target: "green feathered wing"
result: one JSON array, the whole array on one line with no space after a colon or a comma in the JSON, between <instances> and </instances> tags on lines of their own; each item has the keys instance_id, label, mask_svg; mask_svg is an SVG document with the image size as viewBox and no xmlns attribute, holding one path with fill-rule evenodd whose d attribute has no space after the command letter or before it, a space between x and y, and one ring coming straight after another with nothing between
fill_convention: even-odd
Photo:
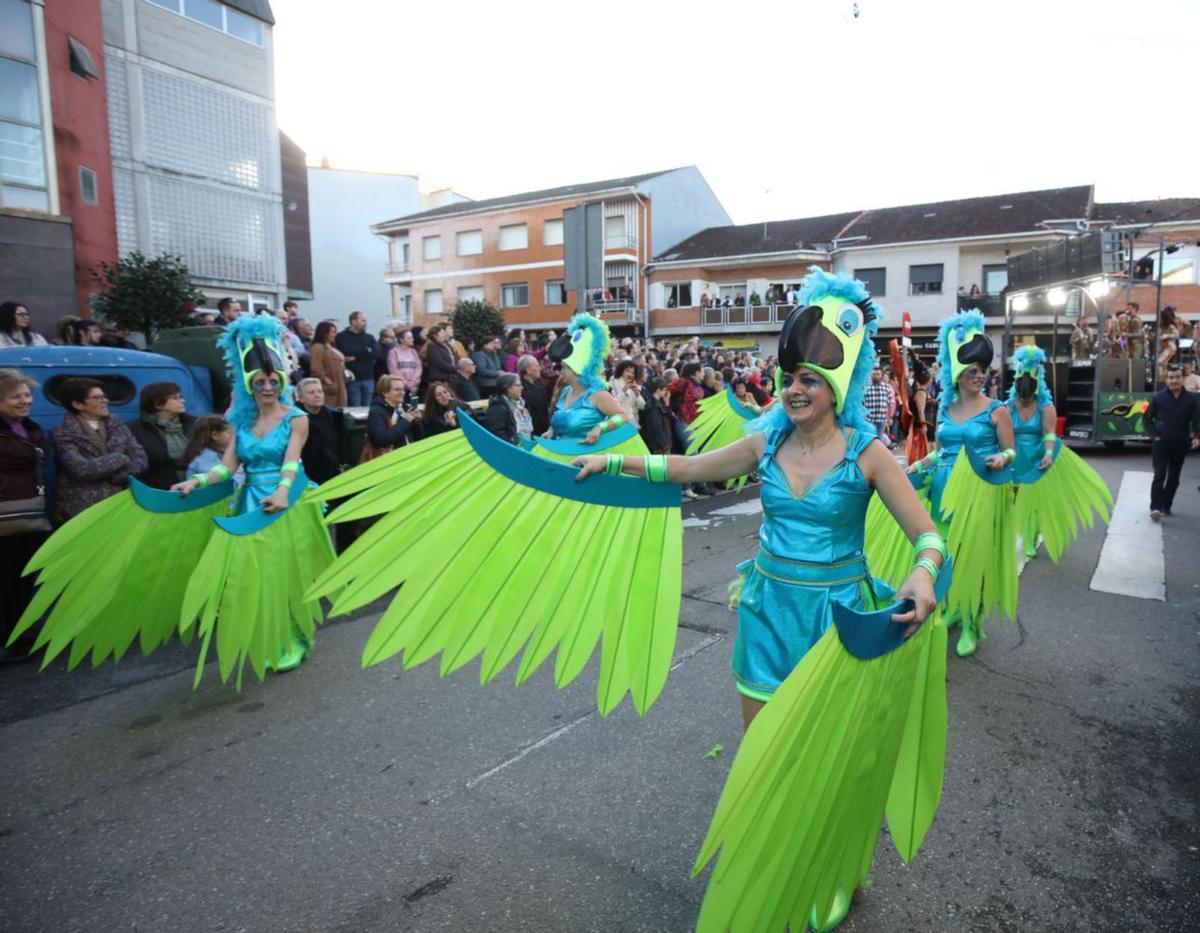
<instances>
[{"instance_id":1,"label":"green feathered wing","mask_svg":"<svg viewBox=\"0 0 1200 933\"><path fill-rule=\"evenodd\" d=\"M1018 529L1040 531L1048 554L1057 563L1083 528L1092 528L1097 514L1103 522L1108 523L1113 502L1111 493L1099 474L1070 449L1064 446L1059 451L1055 461L1035 483L1018 485L1014 521Z\"/></svg>"},{"instance_id":2,"label":"green feathered wing","mask_svg":"<svg viewBox=\"0 0 1200 933\"><path fill-rule=\"evenodd\" d=\"M966 455L957 458L943 494L941 508L949 523L947 547L954 564L954 575L945 604L946 612L980 624L994 612L1000 612L1009 619L1015 619L1018 595L1017 532L1012 484L989 484L976 474Z\"/></svg>"},{"instance_id":3,"label":"green feathered wing","mask_svg":"<svg viewBox=\"0 0 1200 933\"><path fill-rule=\"evenodd\" d=\"M864 549L871 574L897 590L913 569L915 557L912 542L876 492L870 499L865 522ZM928 512L930 508L927 485L917 490L918 498Z\"/></svg>"},{"instance_id":4,"label":"green feathered wing","mask_svg":"<svg viewBox=\"0 0 1200 933\"><path fill-rule=\"evenodd\" d=\"M726 390L705 398L698 403L698 416L688 427L690 439L686 454L691 455L720 449L742 439L746 434L746 425L758 414L736 403L730 392ZM737 487L739 491L749 478L747 474L736 478Z\"/></svg>"},{"instance_id":5,"label":"green feathered wing","mask_svg":"<svg viewBox=\"0 0 1200 933\"><path fill-rule=\"evenodd\" d=\"M720 852L705 895L697 927L701 931L803 930L812 911L825 918L839 892L846 897L867 877L886 809L902 857L913 857L934 814L941 786L940 764L945 744L944 670L946 633L939 623L925 625L896 651L866 662L847 653L834 626L812 648L758 715L744 737L692 874L696 874Z\"/></svg>"},{"instance_id":6,"label":"green feathered wing","mask_svg":"<svg viewBox=\"0 0 1200 933\"><path fill-rule=\"evenodd\" d=\"M58 529L33 556L24 572L37 574L38 590L13 631L15 639L49 611L35 641L34 651L44 647L43 669L69 645L68 668L73 668L90 652L94 667L110 656L119 661L136 637L144 655L170 640L176 632L190 569L199 565L216 528L212 520L228 512L229 495L196 509L166 513L152 511L139 504L128 489L88 508Z\"/></svg>"},{"instance_id":7,"label":"green feathered wing","mask_svg":"<svg viewBox=\"0 0 1200 933\"><path fill-rule=\"evenodd\" d=\"M306 589L333 563L334 555L328 530L323 523L320 502L314 498L298 501L265 527L246 535L232 534L219 528L212 535L189 580L176 619L181 631L197 630L203 645L195 677L198 685L210 645L215 638L221 679L228 680L236 671L239 690L247 661L260 680L292 645L297 634L310 643L324 615L319 600L305 596Z\"/></svg>"},{"instance_id":8,"label":"green feathered wing","mask_svg":"<svg viewBox=\"0 0 1200 933\"><path fill-rule=\"evenodd\" d=\"M335 522L380 517L317 581L310 596L336 595L332 613L347 613L400 587L364 646L364 668L403 652L404 667L419 665L440 654L443 677L481 656L480 681L486 684L521 654L515 680L520 685L554 652L555 683L561 688L579 675L600 642L601 662L596 702L605 715L629 692L638 711L644 714L663 688L673 654L681 593L682 527L680 508L625 508L564 498L510 479L477 453L461 430L401 448L332 480L320 488L321 498L352 497L328 517ZM533 458L513 448L513 456Z\"/></svg>"}]
</instances>

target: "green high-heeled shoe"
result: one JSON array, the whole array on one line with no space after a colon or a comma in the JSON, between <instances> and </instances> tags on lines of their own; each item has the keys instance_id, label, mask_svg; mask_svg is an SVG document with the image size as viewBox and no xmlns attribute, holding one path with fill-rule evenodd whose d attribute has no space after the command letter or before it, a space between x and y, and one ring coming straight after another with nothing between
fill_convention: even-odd
<instances>
[{"instance_id":1,"label":"green high-heeled shoe","mask_svg":"<svg viewBox=\"0 0 1200 933\"><path fill-rule=\"evenodd\" d=\"M979 632L975 621L964 621L962 625L959 638L956 645L956 654L960 657L967 657L973 655L976 651L979 639Z\"/></svg>"}]
</instances>

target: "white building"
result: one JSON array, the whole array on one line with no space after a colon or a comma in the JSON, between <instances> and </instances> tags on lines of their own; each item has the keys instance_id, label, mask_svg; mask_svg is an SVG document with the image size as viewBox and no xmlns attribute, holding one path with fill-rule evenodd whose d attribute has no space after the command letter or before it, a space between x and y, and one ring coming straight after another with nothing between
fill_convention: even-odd
<instances>
[{"instance_id":1,"label":"white building","mask_svg":"<svg viewBox=\"0 0 1200 933\"><path fill-rule=\"evenodd\" d=\"M245 306L279 307L287 296L279 132L276 125L272 26L274 21L268 0L102 0L118 243L122 255L136 249L151 257L165 251L183 257L199 287L214 299L227 295L240 298Z\"/></svg>"}]
</instances>

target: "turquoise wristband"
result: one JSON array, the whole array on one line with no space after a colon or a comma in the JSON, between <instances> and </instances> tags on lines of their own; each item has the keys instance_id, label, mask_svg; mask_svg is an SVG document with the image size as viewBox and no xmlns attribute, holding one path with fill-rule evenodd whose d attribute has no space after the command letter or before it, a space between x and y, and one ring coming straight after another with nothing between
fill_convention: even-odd
<instances>
[{"instance_id":1,"label":"turquoise wristband","mask_svg":"<svg viewBox=\"0 0 1200 933\"><path fill-rule=\"evenodd\" d=\"M935 585L940 574L940 569L930 558L922 557L917 559L914 565L914 569L919 568L924 568L930 575Z\"/></svg>"}]
</instances>

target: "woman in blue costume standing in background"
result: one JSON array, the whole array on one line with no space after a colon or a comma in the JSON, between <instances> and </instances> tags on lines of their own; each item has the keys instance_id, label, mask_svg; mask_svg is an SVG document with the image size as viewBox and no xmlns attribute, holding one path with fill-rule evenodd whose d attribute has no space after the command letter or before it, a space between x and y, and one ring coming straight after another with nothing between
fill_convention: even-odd
<instances>
[{"instance_id":1,"label":"woman in blue costume standing in background","mask_svg":"<svg viewBox=\"0 0 1200 933\"><path fill-rule=\"evenodd\" d=\"M941 322L939 358L942 399L935 452L907 468L910 473L928 473L928 491L931 514L948 543L956 571L947 601L950 614L947 625L962 625L955 652L962 657L975 653L984 618L997 608L1012 619L1016 612L1017 578L1010 467L1015 457L1012 419L1008 408L983 393L994 350L984 331L984 319L978 312L968 311Z\"/></svg>"},{"instance_id":2,"label":"woman in blue costume standing in background","mask_svg":"<svg viewBox=\"0 0 1200 933\"><path fill-rule=\"evenodd\" d=\"M568 463L581 454L591 452L645 454L649 452L634 425L627 424L619 404L607 389L604 377L604 365L610 351L611 339L608 325L590 314L576 314L565 332L549 347L548 354L553 361L561 364L560 389L550 423L552 437L534 439L533 452L539 456Z\"/></svg>"},{"instance_id":3,"label":"woman in blue costume standing in background","mask_svg":"<svg viewBox=\"0 0 1200 933\"><path fill-rule=\"evenodd\" d=\"M580 475L623 472L658 483L720 482L757 470L762 482L763 519L756 558L743 564L732 666L747 733L696 871L724 846L700 919L699 929L798 929L805 919L823 931L835 927L849 910L850 896L869 868L916 680L925 698L926 682L914 667L922 657L942 698L941 743L945 740L944 687L935 659L944 657L945 631L921 624L936 606L934 588L946 548L897 462L875 437L862 403L863 387L876 359L870 336L878 330L879 311L860 282L814 269L780 334L777 386L780 402L748 428L752 433L718 450L696 456L588 456L577 459ZM864 555L864 522L868 502L876 490L915 546L911 571L896 593L870 575ZM865 613L889 606L893 599L909 603L884 610L895 639L894 650L865 663L849 653L833 630L836 603ZM783 763L801 760L807 764L795 770ZM910 804L907 813L933 811Z\"/></svg>"},{"instance_id":4,"label":"woman in blue costume standing in background","mask_svg":"<svg viewBox=\"0 0 1200 933\"><path fill-rule=\"evenodd\" d=\"M1092 527L1094 510L1106 522L1113 502L1111 493L1099 475L1071 450L1063 446L1056 433L1057 414L1045 377L1045 352L1035 346L1022 346L1013 354L1014 379L1007 401L1014 425L1016 460L1013 468L1017 484L1016 525L1022 536L1025 557L1036 557L1039 535L1043 535L1048 555L1057 562L1076 536L1080 527Z\"/></svg>"}]
</instances>

